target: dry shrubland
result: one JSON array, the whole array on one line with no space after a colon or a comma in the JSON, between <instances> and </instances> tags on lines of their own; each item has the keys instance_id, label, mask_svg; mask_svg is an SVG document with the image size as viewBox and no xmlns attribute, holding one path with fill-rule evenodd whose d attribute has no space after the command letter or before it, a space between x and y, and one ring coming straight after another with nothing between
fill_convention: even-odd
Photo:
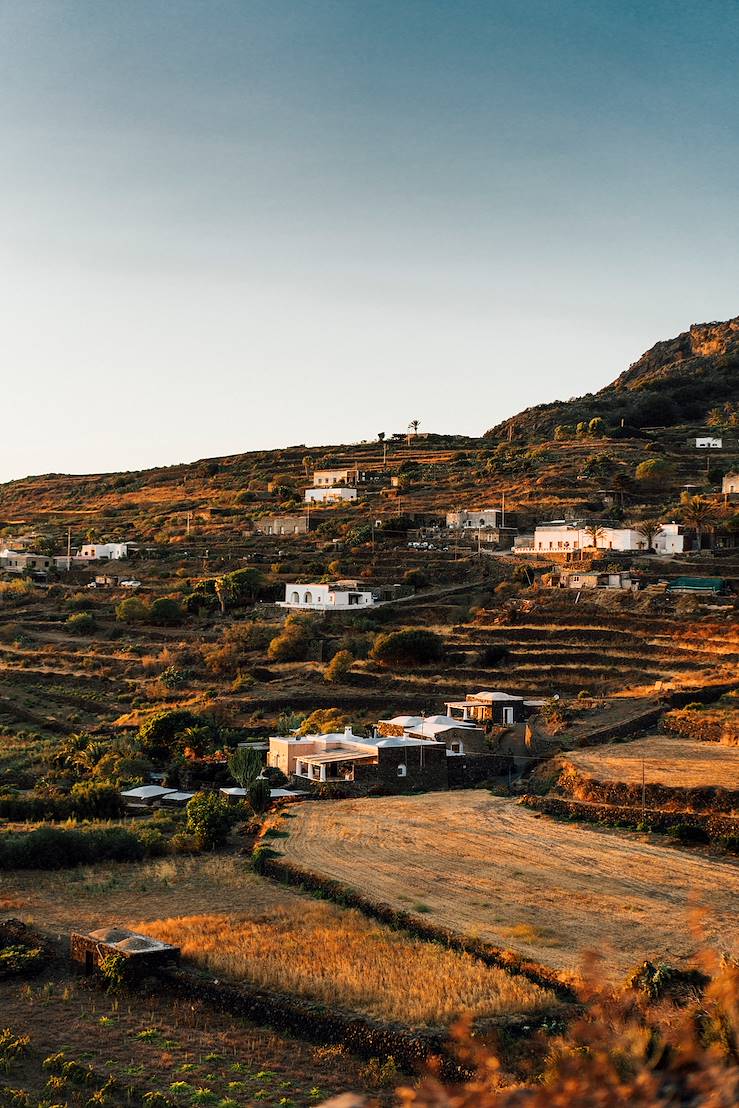
<instances>
[{"instance_id":1,"label":"dry shrubland","mask_svg":"<svg viewBox=\"0 0 739 1108\"><path fill-rule=\"evenodd\" d=\"M212 914L173 918L134 924L135 929L180 947L185 958L224 977L313 999L342 1006L381 1019L426 1026L447 1026L463 1014L478 1017L533 1010L555 1004L554 995L524 979L486 965L469 955L411 939L366 919L358 911L339 909L329 904L304 900L290 908L276 907L251 915Z\"/></svg>"}]
</instances>

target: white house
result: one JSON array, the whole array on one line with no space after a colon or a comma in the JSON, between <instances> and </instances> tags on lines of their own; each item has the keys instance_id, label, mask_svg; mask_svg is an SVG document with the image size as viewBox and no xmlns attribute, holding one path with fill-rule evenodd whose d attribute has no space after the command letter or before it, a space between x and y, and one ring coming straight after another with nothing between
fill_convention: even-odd
<instances>
[{"instance_id":1,"label":"white house","mask_svg":"<svg viewBox=\"0 0 739 1108\"><path fill-rule=\"evenodd\" d=\"M675 522L661 524L661 531L652 540L653 549L660 553L675 554L685 553L686 548L685 544L686 530L684 526Z\"/></svg>"},{"instance_id":2,"label":"white house","mask_svg":"<svg viewBox=\"0 0 739 1108\"><path fill-rule=\"evenodd\" d=\"M47 556L29 552L19 552L5 548L0 550L0 568L12 573L45 573L52 567L53 559Z\"/></svg>"},{"instance_id":3,"label":"white house","mask_svg":"<svg viewBox=\"0 0 739 1108\"><path fill-rule=\"evenodd\" d=\"M357 489L352 487L341 486L339 487L313 487L305 490L304 499L306 503L330 503L351 502L357 500Z\"/></svg>"},{"instance_id":4,"label":"white house","mask_svg":"<svg viewBox=\"0 0 739 1108\"><path fill-rule=\"evenodd\" d=\"M313 486L319 488L354 485L366 480L366 474L355 467L348 468L324 469L315 470L313 476Z\"/></svg>"},{"instance_id":5,"label":"white house","mask_svg":"<svg viewBox=\"0 0 739 1108\"><path fill-rule=\"evenodd\" d=\"M722 449L722 438L709 436L704 436L695 438L695 447L701 449Z\"/></svg>"},{"instance_id":6,"label":"white house","mask_svg":"<svg viewBox=\"0 0 739 1108\"><path fill-rule=\"evenodd\" d=\"M372 591L344 583L324 584L302 584L290 583L285 585L285 600L277 603L284 608L321 611L344 611L372 605L375 601Z\"/></svg>"},{"instance_id":7,"label":"white house","mask_svg":"<svg viewBox=\"0 0 739 1108\"><path fill-rule=\"evenodd\" d=\"M722 493L728 495L739 495L739 472L733 472L723 476L722 487Z\"/></svg>"},{"instance_id":8,"label":"white house","mask_svg":"<svg viewBox=\"0 0 739 1108\"><path fill-rule=\"evenodd\" d=\"M129 557L129 549L134 544L123 542L121 543L111 543L97 544L93 543L85 544L79 550L79 557L91 560L117 560Z\"/></svg>"},{"instance_id":9,"label":"white house","mask_svg":"<svg viewBox=\"0 0 739 1108\"><path fill-rule=\"evenodd\" d=\"M596 547L603 550L634 551L646 549L647 541L645 537L632 528L621 528L597 524L599 530L595 538L583 521L569 522L560 519L538 525L534 532L533 552L538 553L558 552L563 553Z\"/></svg>"},{"instance_id":10,"label":"white house","mask_svg":"<svg viewBox=\"0 0 739 1108\"><path fill-rule=\"evenodd\" d=\"M501 509L492 508L475 509L451 511L446 513L446 525L448 529L483 528L497 528L503 526L504 515Z\"/></svg>"}]
</instances>

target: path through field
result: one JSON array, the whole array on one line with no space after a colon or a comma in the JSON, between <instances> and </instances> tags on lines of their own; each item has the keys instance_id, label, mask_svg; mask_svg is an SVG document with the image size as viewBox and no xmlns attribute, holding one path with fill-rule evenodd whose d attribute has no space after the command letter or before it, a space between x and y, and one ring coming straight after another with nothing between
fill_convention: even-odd
<instances>
[{"instance_id":1,"label":"path through field","mask_svg":"<svg viewBox=\"0 0 739 1108\"><path fill-rule=\"evenodd\" d=\"M424 918L516 951L566 973L576 973L587 950L602 952L610 976L618 977L647 956L678 964L691 958L701 944L690 929L696 908L704 909L703 928L708 941L737 953L737 906L739 902L739 865L627 836L556 822L481 790L402 797L305 803L294 808L283 824L290 837L271 843L290 861L338 880L379 901L424 914Z\"/></svg>"}]
</instances>

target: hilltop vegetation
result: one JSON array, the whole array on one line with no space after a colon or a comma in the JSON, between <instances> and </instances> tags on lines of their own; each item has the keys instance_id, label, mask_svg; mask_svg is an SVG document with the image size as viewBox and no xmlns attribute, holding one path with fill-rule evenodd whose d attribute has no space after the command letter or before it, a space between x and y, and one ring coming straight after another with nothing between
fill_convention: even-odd
<instances>
[{"instance_id":1,"label":"hilltop vegetation","mask_svg":"<svg viewBox=\"0 0 739 1108\"><path fill-rule=\"evenodd\" d=\"M529 438L550 436L558 425L573 425L596 418L602 419L607 428L620 429L622 421L626 429L638 430L648 427L671 427L679 424L708 423L736 427L735 407L739 402L739 317L727 321L692 325L689 330L672 339L658 342L612 383L597 392L566 401L532 407L487 432L487 438L505 438L512 427L516 434Z\"/></svg>"}]
</instances>

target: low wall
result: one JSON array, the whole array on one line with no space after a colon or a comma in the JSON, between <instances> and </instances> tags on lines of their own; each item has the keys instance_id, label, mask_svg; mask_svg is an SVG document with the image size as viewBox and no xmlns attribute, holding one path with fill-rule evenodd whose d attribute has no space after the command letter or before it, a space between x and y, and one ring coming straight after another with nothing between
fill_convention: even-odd
<instances>
[{"instance_id":1,"label":"low wall","mask_svg":"<svg viewBox=\"0 0 739 1108\"><path fill-rule=\"evenodd\" d=\"M620 806L571 800L559 797L527 795L520 798L519 803L529 808L554 817L566 818L610 826L659 832L667 832L674 828L691 828L706 835L709 841L739 838L739 818L727 815L718 815L701 812L673 811L648 808L643 813L639 806Z\"/></svg>"},{"instance_id":2,"label":"low wall","mask_svg":"<svg viewBox=\"0 0 739 1108\"><path fill-rule=\"evenodd\" d=\"M253 868L262 875L321 894L341 906L356 908L367 916L419 939L440 943L448 948L470 954L487 965L503 969L514 975L519 975L540 986L551 990L560 1001L570 1002L578 999L575 990L561 980L555 971L544 965L526 960L517 954L434 924L386 903L374 901L344 884L286 861L269 848L259 845L253 853Z\"/></svg>"},{"instance_id":3,"label":"low wall","mask_svg":"<svg viewBox=\"0 0 739 1108\"><path fill-rule=\"evenodd\" d=\"M641 807L643 797L647 807L663 810L676 810L682 812L709 812L731 814L739 808L739 789L731 790L716 786L694 787L667 786L659 783L646 783L643 790L641 784L607 780L603 781L579 771L577 767L565 760L557 782L558 787L570 795L573 800L614 806Z\"/></svg>"}]
</instances>

